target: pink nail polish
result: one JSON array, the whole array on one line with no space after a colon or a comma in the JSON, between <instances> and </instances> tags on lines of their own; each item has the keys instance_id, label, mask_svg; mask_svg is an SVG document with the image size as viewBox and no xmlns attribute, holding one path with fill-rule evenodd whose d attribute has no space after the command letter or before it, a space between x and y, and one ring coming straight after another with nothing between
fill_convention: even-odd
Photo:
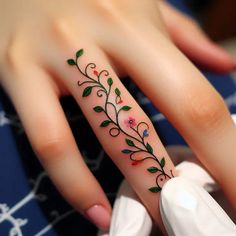
<instances>
[{"instance_id":1,"label":"pink nail polish","mask_svg":"<svg viewBox=\"0 0 236 236\"><path fill-rule=\"evenodd\" d=\"M99 228L99 229L104 230L108 230L110 225L111 216L109 212L101 205L93 205L93 206L86 210L85 212L85 216Z\"/></svg>"}]
</instances>

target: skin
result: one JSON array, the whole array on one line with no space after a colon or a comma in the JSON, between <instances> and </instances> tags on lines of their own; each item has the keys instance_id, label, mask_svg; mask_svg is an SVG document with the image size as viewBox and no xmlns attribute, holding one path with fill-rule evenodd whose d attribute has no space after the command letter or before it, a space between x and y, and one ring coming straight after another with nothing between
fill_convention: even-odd
<instances>
[{"instance_id":1,"label":"skin","mask_svg":"<svg viewBox=\"0 0 236 236\"><path fill-rule=\"evenodd\" d=\"M44 0L25 1L15 0L13 5L10 1L0 0L1 29L0 50L0 82L12 101L19 115L29 139L39 159L60 192L70 204L83 214L85 210L96 204L103 205L111 214L111 207L102 189L84 162L73 137L59 101L60 96L71 95L75 98L95 132L103 147L127 179L151 214L155 223L163 229L159 212L159 193L152 193L147 189L155 183L154 175L146 170L154 163L147 160L136 166L132 166L131 161L120 151L127 147L124 136L115 137L113 144L107 128L100 128L100 123L107 117L103 114L93 112L93 106L102 105L103 100L94 93L84 99L83 88L76 84L86 79L76 68L69 65L65 60L75 57L76 50L83 48L85 53L78 61L82 69L90 62L95 62L98 70L108 70L114 82L113 86L119 88L126 105L132 107L132 111L122 112L121 123L131 115L138 121L147 122L150 128L147 140L153 147L153 151L158 158L165 157L166 163L165 168L167 172L174 171L174 167L165 149L161 143L149 119L119 80L123 75L129 75L148 97L155 104L180 132L205 166L221 185L235 210L236 189L231 187L236 176L235 169L236 165L235 150L236 129L222 98L193 65L177 48L170 39L187 55L208 68L222 72L228 72L236 67L235 60L205 37L194 22L179 13L163 2L156 1L112 0L97 1L91 0L74 0L53 2ZM179 25L194 32L194 36L188 36ZM195 44L197 38L201 43ZM113 93L111 99L115 98Z\"/></svg>"}]
</instances>

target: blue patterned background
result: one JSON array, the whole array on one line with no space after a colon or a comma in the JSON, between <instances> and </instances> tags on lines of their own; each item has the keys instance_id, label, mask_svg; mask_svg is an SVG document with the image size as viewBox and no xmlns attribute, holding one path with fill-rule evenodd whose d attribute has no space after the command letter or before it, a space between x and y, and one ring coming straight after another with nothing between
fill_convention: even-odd
<instances>
[{"instance_id":1,"label":"blue patterned background","mask_svg":"<svg viewBox=\"0 0 236 236\"><path fill-rule=\"evenodd\" d=\"M91 236L96 235L96 228L72 209L62 198L52 184L36 158L26 137L24 130L12 105L5 93L0 89L0 235L5 236L10 235L39 236L43 235L48 236ZM81 150L87 164L98 180L101 184L112 204L118 187L122 179L121 173L112 162L105 154L80 110L72 97L67 97L60 100L77 142ZM158 112L140 90L126 78L126 85L130 91L152 120L158 133L163 141L164 145L186 145L182 138L159 111ZM232 113L236 113L236 89L235 84L230 76L226 75L218 75L208 72L203 72L209 80L222 95ZM173 4L177 4L180 9L192 14L184 5L182 1L172 1ZM93 149L89 145L93 138L94 142ZM79 134L76 130L80 130ZM110 180L112 175L112 182Z\"/></svg>"}]
</instances>

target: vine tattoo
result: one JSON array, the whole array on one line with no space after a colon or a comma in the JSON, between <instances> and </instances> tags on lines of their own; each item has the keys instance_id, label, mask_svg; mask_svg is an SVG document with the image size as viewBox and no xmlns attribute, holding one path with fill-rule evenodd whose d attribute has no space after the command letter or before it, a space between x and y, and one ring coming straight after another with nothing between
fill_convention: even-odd
<instances>
[{"instance_id":1,"label":"vine tattoo","mask_svg":"<svg viewBox=\"0 0 236 236\"><path fill-rule=\"evenodd\" d=\"M72 66L76 66L78 70L86 79L83 81L78 81L77 83L79 87L83 87L82 97L87 98L94 90L98 98L103 98L104 102L102 106L98 105L93 108L94 112L99 113L103 113L106 115L106 119L101 122L100 127L109 129L109 135L114 138L118 136L122 133L125 137L127 147L120 151L129 157L133 166L134 166L148 159L154 160L154 165L147 168L147 171L152 174L156 174L155 182L155 186L149 188L149 191L155 193L160 192L165 181L173 177L174 177L171 169L169 175L165 170L165 157L157 158L153 151L152 146L146 141L149 134L149 125L145 122L137 122L135 118L129 115L123 122L119 120L121 112L129 112L132 108L127 105L123 105L123 101L121 96L121 92L118 87L113 87L113 80L107 70L98 71L95 63L89 63L82 69L78 62L79 59L83 54L85 50L81 49L76 52L75 59L68 59L67 63ZM116 95L111 97L111 94Z\"/></svg>"}]
</instances>

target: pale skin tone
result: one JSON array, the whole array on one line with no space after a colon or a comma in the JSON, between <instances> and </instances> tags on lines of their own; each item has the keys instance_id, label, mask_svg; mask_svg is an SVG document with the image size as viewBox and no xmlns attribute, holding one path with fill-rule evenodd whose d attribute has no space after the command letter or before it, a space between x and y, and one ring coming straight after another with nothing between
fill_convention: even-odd
<instances>
[{"instance_id":1,"label":"pale skin tone","mask_svg":"<svg viewBox=\"0 0 236 236\"><path fill-rule=\"evenodd\" d=\"M124 134L112 138L109 134L109 128L99 126L106 116L93 110L95 106L104 105L102 98L97 96L95 90L87 97L82 96L85 87L78 86L78 81L85 81L86 77L73 66L68 65L67 59L74 58L77 50L83 47L84 53L77 63L83 70L88 63L93 62L97 65L97 71L108 70L113 80L112 86L120 90L124 104L130 106L132 110L122 112L120 120L126 132L130 131L130 127L124 125L126 120L131 116L138 122L146 122L149 126L149 134L145 139L153 148L153 152L159 160L165 156L165 169L169 174L174 168L149 119L120 82L119 77L129 75L134 81L180 132L204 165L221 185L232 206L236 209L235 199L236 191L233 187L233 181L236 177L235 168L236 163L235 152L236 129L223 100L203 76L175 46L170 40L171 36L178 47L197 62L209 68L222 72L228 72L236 67L235 61L221 49L211 43L201 32L194 23L162 2L151 0L136 1L132 0L106 1L82 0L56 1L25 1L15 0L13 5L11 1L0 0L1 29L0 50L0 66L1 84L13 102L24 126L30 141L39 159L60 192L70 204L83 214L93 205L101 205L111 214L111 207L102 189L85 164L79 151L67 122L59 101L59 97L70 94L75 98L95 132L103 147L127 179L152 215L154 222L162 228L158 203L159 194L147 190L155 184L155 174L148 172L147 168L153 165L152 160L146 160L132 167L131 160L121 150L127 148ZM194 34L186 39L184 32L178 31L177 21ZM114 102L115 96L114 89L111 98ZM108 224L104 223L102 227L107 228ZM194 45L193 41L202 42ZM121 108L121 103L115 105Z\"/></svg>"}]
</instances>

